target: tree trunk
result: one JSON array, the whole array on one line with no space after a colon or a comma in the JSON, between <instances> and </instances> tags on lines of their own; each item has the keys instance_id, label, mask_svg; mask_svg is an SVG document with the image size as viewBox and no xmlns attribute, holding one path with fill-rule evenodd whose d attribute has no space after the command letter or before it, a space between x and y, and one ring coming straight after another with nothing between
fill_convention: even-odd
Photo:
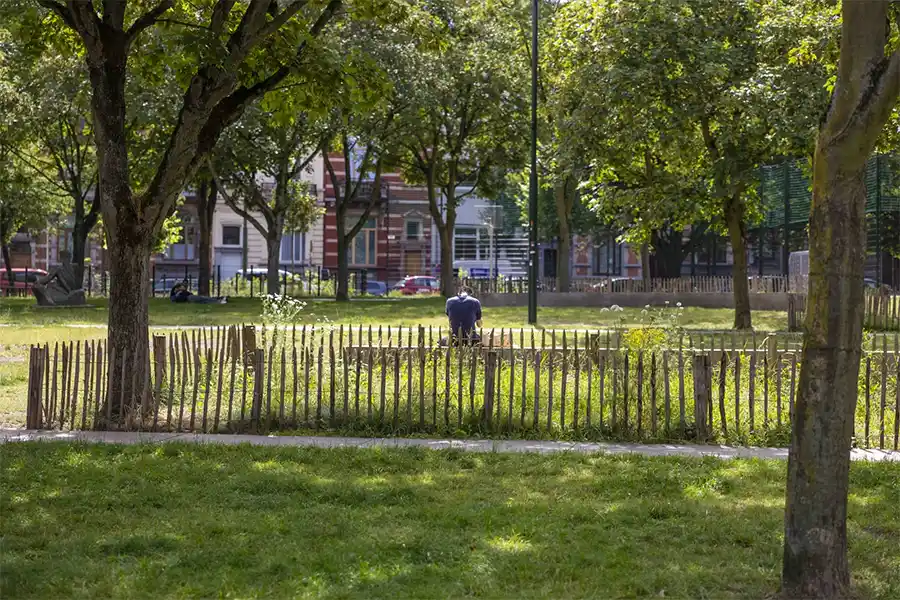
<instances>
[{"instance_id":1,"label":"tree trunk","mask_svg":"<svg viewBox=\"0 0 900 600\"><path fill-rule=\"evenodd\" d=\"M792 597L841 597L849 584L847 557L846 520L849 468L849 455L856 401L862 336L863 284L866 192L863 169L846 170L840 149L818 149L815 156L812 209L810 217L810 274L805 337L797 400L794 409L788 475L783 575L784 593Z\"/></svg>"},{"instance_id":2,"label":"tree trunk","mask_svg":"<svg viewBox=\"0 0 900 600\"><path fill-rule=\"evenodd\" d=\"M268 295L277 295L281 293L281 284L279 271L280 263L280 253L282 233L280 228L271 228L268 236L266 240L267 252L267 267L266 286Z\"/></svg>"},{"instance_id":3,"label":"tree trunk","mask_svg":"<svg viewBox=\"0 0 900 600\"><path fill-rule=\"evenodd\" d=\"M792 416L792 435L788 464L782 582L784 597L833 598L849 596L850 578L847 555L847 512L851 439L853 435L863 328L865 241L866 161L900 96L900 49L887 58L884 50L891 33L887 18L888 2L858 1L842 3L841 51L832 101L819 132L813 163L813 186L810 216L809 287L798 393Z\"/></svg>"},{"instance_id":4,"label":"tree trunk","mask_svg":"<svg viewBox=\"0 0 900 600\"><path fill-rule=\"evenodd\" d=\"M648 246L646 243L640 245L641 270L642 280L646 291L649 291L649 285L651 277L650 254Z\"/></svg>"},{"instance_id":5,"label":"tree trunk","mask_svg":"<svg viewBox=\"0 0 900 600\"><path fill-rule=\"evenodd\" d=\"M201 181L197 197L198 205L199 229L199 250L198 294L210 297L210 280L212 276L211 262L213 218L217 201L217 186L214 179L209 181L205 179Z\"/></svg>"},{"instance_id":6,"label":"tree trunk","mask_svg":"<svg viewBox=\"0 0 900 600\"><path fill-rule=\"evenodd\" d=\"M567 201L567 179L564 178L554 186L554 196L559 232L557 254L557 292L570 292L570 269L571 236L570 219L570 212Z\"/></svg>"},{"instance_id":7,"label":"tree trunk","mask_svg":"<svg viewBox=\"0 0 900 600\"><path fill-rule=\"evenodd\" d=\"M76 278L83 284L84 280L85 263L87 242L87 233L83 232L83 226L79 225L77 218L72 233L72 248L71 261Z\"/></svg>"},{"instance_id":8,"label":"tree trunk","mask_svg":"<svg viewBox=\"0 0 900 600\"><path fill-rule=\"evenodd\" d=\"M335 285L336 300L340 302L345 302L349 301L349 253L348 255L349 243L345 240L346 235L343 227L339 227L337 257L338 262L337 277Z\"/></svg>"},{"instance_id":9,"label":"tree trunk","mask_svg":"<svg viewBox=\"0 0 900 600\"><path fill-rule=\"evenodd\" d=\"M111 235L108 257L110 274L110 283L108 347L115 349L115 361L113 365L113 390L110 396L113 416L119 413L119 398L125 398L126 414L137 409L141 401L149 365L148 303L150 293L150 236L138 233L131 229L118 228L117 233Z\"/></svg>"},{"instance_id":10,"label":"tree trunk","mask_svg":"<svg viewBox=\"0 0 900 600\"><path fill-rule=\"evenodd\" d=\"M8 282L12 282L14 278L13 268L11 264L9 244L3 243L0 249L5 267L5 277ZM11 285L7 294L12 294L12 285Z\"/></svg>"},{"instance_id":11,"label":"tree trunk","mask_svg":"<svg viewBox=\"0 0 900 600\"><path fill-rule=\"evenodd\" d=\"M650 264L651 276L657 278L678 278L681 274L681 267L685 254L685 248L682 240L683 236L683 230L666 227L653 233L653 252L650 258Z\"/></svg>"},{"instance_id":12,"label":"tree trunk","mask_svg":"<svg viewBox=\"0 0 900 600\"><path fill-rule=\"evenodd\" d=\"M746 240L745 207L743 202L739 196L734 196L726 201L725 212L733 258L732 281L735 309L734 328L740 330L751 329L752 325L748 273Z\"/></svg>"},{"instance_id":13,"label":"tree trunk","mask_svg":"<svg viewBox=\"0 0 900 600\"><path fill-rule=\"evenodd\" d=\"M440 278L441 292L443 296L448 298L456 293L453 274L452 237L449 233L449 225L437 226L441 248L441 269Z\"/></svg>"}]
</instances>

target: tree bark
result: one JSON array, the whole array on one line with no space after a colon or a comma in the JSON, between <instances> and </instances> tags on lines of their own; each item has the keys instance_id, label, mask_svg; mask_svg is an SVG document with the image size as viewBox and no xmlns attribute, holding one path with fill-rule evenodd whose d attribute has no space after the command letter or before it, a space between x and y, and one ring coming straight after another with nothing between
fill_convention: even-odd
<instances>
[{"instance_id":1,"label":"tree bark","mask_svg":"<svg viewBox=\"0 0 900 600\"><path fill-rule=\"evenodd\" d=\"M345 302L349 301L349 257L348 255L349 245L343 236L339 234L338 239L338 265L335 291L336 295L336 300L340 302Z\"/></svg>"},{"instance_id":2,"label":"tree bark","mask_svg":"<svg viewBox=\"0 0 900 600\"><path fill-rule=\"evenodd\" d=\"M441 277L441 292L443 296L448 298L456 293L455 289L453 271L453 243L452 236L449 234L450 226L447 224L437 226L438 230L442 258L440 275Z\"/></svg>"},{"instance_id":3,"label":"tree bark","mask_svg":"<svg viewBox=\"0 0 900 600\"><path fill-rule=\"evenodd\" d=\"M113 391L109 396L112 406L111 414L118 415L120 397L125 399L125 414L133 413L141 402L149 364L148 301L150 294L150 278L149 259L151 250L149 242L151 237L131 228L118 227L110 242L108 256L110 275L110 285L108 345L115 350L114 376L110 379L113 383Z\"/></svg>"},{"instance_id":4,"label":"tree bark","mask_svg":"<svg viewBox=\"0 0 900 600\"><path fill-rule=\"evenodd\" d=\"M640 246L641 269L642 281L645 287L645 290L649 291L649 285L651 277L650 253L648 245L645 243Z\"/></svg>"},{"instance_id":5,"label":"tree bark","mask_svg":"<svg viewBox=\"0 0 900 600\"><path fill-rule=\"evenodd\" d=\"M213 218L217 202L218 190L215 180L204 178L200 184L197 197L198 205L199 229L199 250L198 294L210 297L210 280L212 276L211 262Z\"/></svg>"},{"instance_id":6,"label":"tree bark","mask_svg":"<svg viewBox=\"0 0 900 600\"><path fill-rule=\"evenodd\" d=\"M270 227L269 234L266 239L267 251L267 269L266 286L268 295L278 295L281 291L281 283L279 275L280 259L280 253L282 234L282 227Z\"/></svg>"},{"instance_id":7,"label":"tree bark","mask_svg":"<svg viewBox=\"0 0 900 600\"><path fill-rule=\"evenodd\" d=\"M3 242L0 248L0 252L2 252L2 257L4 262L5 272L4 276L8 282L12 282L14 278L13 268L11 262L9 244ZM6 294L12 294L12 285Z\"/></svg>"},{"instance_id":8,"label":"tree bark","mask_svg":"<svg viewBox=\"0 0 900 600\"><path fill-rule=\"evenodd\" d=\"M866 162L900 94L900 50L887 58L884 52L890 33L887 2L855 0L842 2L841 53L832 101L819 132L813 163L813 186L810 218L809 287L798 393L792 416L792 435L788 464L782 582L782 595L787 598L836 598L849 596L850 578L847 555L847 510L851 440L853 432L862 339L865 247Z\"/></svg>"},{"instance_id":9,"label":"tree bark","mask_svg":"<svg viewBox=\"0 0 900 600\"><path fill-rule=\"evenodd\" d=\"M652 240L653 252L650 258L650 269L652 277L661 278L678 278L681 274L681 266L683 262L687 246L683 242L683 230L667 227L653 233Z\"/></svg>"},{"instance_id":10,"label":"tree bark","mask_svg":"<svg viewBox=\"0 0 900 600\"><path fill-rule=\"evenodd\" d=\"M734 323L734 328L739 330L752 329L752 322L748 276L748 268L746 239L745 206L740 196L736 195L726 200L725 213L733 256L732 283L735 308Z\"/></svg>"},{"instance_id":11,"label":"tree bark","mask_svg":"<svg viewBox=\"0 0 900 600\"><path fill-rule=\"evenodd\" d=\"M570 263L571 243L571 229L570 225L571 215L570 205L568 201L568 179L564 178L554 186L554 196L558 225L557 270L557 292L569 292L571 275Z\"/></svg>"}]
</instances>

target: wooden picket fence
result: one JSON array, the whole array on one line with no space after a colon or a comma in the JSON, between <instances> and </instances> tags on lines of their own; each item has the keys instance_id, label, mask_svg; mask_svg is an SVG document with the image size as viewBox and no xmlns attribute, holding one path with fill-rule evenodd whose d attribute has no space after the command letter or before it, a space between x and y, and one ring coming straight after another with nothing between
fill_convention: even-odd
<instances>
[{"instance_id":1,"label":"wooden picket fence","mask_svg":"<svg viewBox=\"0 0 900 600\"><path fill-rule=\"evenodd\" d=\"M900 331L900 295L879 290L867 289L864 298L864 328L879 331ZM788 331L802 331L805 315L807 298L806 294L790 294L788 305Z\"/></svg>"},{"instance_id":2,"label":"wooden picket fence","mask_svg":"<svg viewBox=\"0 0 900 600\"><path fill-rule=\"evenodd\" d=\"M269 329L238 326L177 332L154 337L146 353L117 363L103 340L30 347L27 426L33 429L174 431L179 432L261 432L317 429L376 434L496 435L654 441L698 440L746 444L785 445L789 438L789 426L799 379L799 351L766 341L759 345L725 346L726 335L710 339L708 347L658 344L644 348L627 346L628 336L616 343L615 332L523 331L487 331L482 347L439 347L440 330L421 328L310 327ZM900 353L882 336L879 347L867 351L861 370L856 425L857 445L897 449L900 402ZM124 385L138 372L148 374L131 389ZM131 398L118 397L127 387L135 392Z\"/></svg>"},{"instance_id":3,"label":"wooden picket fence","mask_svg":"<svg viewBox=\"0 0 900 600\"><path fill-rule=\"evenodd\" d=\"M617 277L573 277L570 281L569 292L592 292L610 294L655 293L733 293L733 278L726 276L686 276L677 278L652 278L648 279ZM806 292L807 280L806 276L750 276L748 280L750 293L758 294L771 293ZM499 277L497 278L464 278L461 282L472 288L476 294L528 293L528 280L524 277ZM558 278L539 278L539 292L559 292Z\"/></svg>"}]
</instances>

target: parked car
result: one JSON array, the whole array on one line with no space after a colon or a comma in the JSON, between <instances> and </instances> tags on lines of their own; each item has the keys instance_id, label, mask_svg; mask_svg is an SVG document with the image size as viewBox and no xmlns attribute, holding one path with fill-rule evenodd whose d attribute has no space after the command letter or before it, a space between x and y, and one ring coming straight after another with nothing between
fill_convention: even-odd
<instances>
[{"instance_id":1,"label":"parked car","mask_svg":"<svg viewBox=\"0 0 900 600\"><path fill-rule=\"evenodd\" d=\"M405 295L426 294L434 294L439 293L440 289L439 279L428 276L411 276L405 278L393 286L393 290Z\"/></svg>"},{"instance_id":2,"label":"parked car","mask_svg":"<svg viewBox=\"0 0 900 600\"><path fill-rule=\"evenodd\" d=\"M387 284L385 282L372 280L367 280L366 285L366 294L374 296L383 296L387 294L388 290Z\"/></svg>"},{"instance_id":3,"label":"parked car","mask_svg":"<svg viewBox=\"0 0 900 600\"><path fill-rule=\"evenodd\" d=\"M36 282L38 278L47 275L46 271L40 269L12 268L12 274L13 278L11 281L5 268L0 270L0 289L7 293L11 292L16 293L21 293L28 289Z\"/></svg>"}]
</instances>

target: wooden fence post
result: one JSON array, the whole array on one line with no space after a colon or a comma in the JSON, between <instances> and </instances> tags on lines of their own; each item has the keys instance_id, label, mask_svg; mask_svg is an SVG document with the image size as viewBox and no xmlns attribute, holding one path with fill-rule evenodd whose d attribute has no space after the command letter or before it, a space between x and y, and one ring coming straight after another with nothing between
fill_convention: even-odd
<instances>
[{"instance_id":1,"label":"wooden fence post","mask_svg":"<svg viewBox=\"0 0 900 600\"><path fill-rule=\"evenodd\" d=\"M710 355L697 353L693 357L694 412L696 435L698 441L706 441L708 437L707 413L711 398L711 378Z\"/></svg>"},{"instance_id":2,"label":"wooden fence post","mask_svg":"<svg viewBox=\"0 0 900 600\"><path fill-rule=\"evenodd\" d=\"M166 337L161 335L154 335L152 339L153 350L155 369L155 381L153 403L153 430L157 430L158 422L159 406L163 383L165 378L166 362Z\"/></svg>"},{"instance_id":3,"label":"wooden fence post","mask_svg":"<svg viewBox=\"0 0 900 600\"><path fill-rule=\"evenodd\" d=\"M252 367L255 362L257 346L256 337L256 331L255 326L249 325L244 325L242 328L241 339L243 360L245 367Z\"/></svg>"},{"instance_id":4,"label":"wooden fence post","mask_svg":"<svg viewBox=\"0 0 900 600\"><path fill-rule=\"evenodd\" d=\"M796 311L796 302L795 295L791 293L792 294L788 294L788 330L792 332L798 330L797 326Z\"/></svg>"},{"instance_id":5,"label":"wooden fence post","mask_svg":"<svg viewBox=\"0 0 900 600\"><path fill-rule=\"evenodd\" d=\"M263 349L256 349L254 352L254 359L253 363L254 373L254 381L252 401L250 414L251 422L251 427L254 431L258 430L261 413L265 367L265 353Z\"/></svg>"},{"instance_id":6,"label":"wooden fence post","mask_svg":"<svg viewBox=\"0 0 900 600\"><path fill-rule=\"evenodd\" d=\"M484 392L482 420L485 425L490 428L492 423L493 407L497 361L497 351L492 349L485 352Z\"/></svg>"},{"instance_id":7,"label":"wooden fence post","mask_svg":"<svg viewBox=\"0 0 900 600\"><path fill-rule=\"evenodd\" d=\"M27 398L26 413L26 429L42 429L42 396L44 369L44 363L46 359L44 348L39 346L32 346L30 349L29 364L29 374Z\"/></svg>"}]
</instances>

